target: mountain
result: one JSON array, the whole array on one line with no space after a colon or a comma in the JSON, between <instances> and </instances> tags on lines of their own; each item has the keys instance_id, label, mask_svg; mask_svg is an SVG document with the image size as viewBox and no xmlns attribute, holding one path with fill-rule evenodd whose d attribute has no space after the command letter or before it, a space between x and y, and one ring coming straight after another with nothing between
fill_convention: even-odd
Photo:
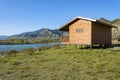
<instances>
[{"instance_id":1,"label":"mountain","mask_svg":"<svg viewBox=\"0 0 120 80\"><path fill-rule=\"evenodd\" d=\"M2 35L0 36L0 40L8 39L6 38L9 36Z\"/></svg>"},{"instance_id":2,"label":"mountain","mask_svg":"<svg viewBox=\"0 0 120 80\"><path fill-rule=\"evenodd\" d=\"M100 18L99 20L105 22L109 24L111 24L117 27L120 27L120 18L118 18L114 20L111 21L104 18Z\"/></svg>"},{"instance_id":3,"label":"mountain","mask_svg":"<svg viewBox=\"0 0 120 80\"><path fill-rule=\"evenodd\" d=\"M8 39L34 39L49 40L57 40L55 39L59 40L58 39L60 40L61 32L57 30L53 30L45 28L35 31L29 32L27 32L15 35L8 37ZM115 26L119 28L113 28L112 31L112 38L114 39L118 37L119 35L120 37L120 19L119 18L111 21L104 18L100 18L99 20L104 22Z\"/></svg>"},{"instance_id":4,"label":"mountain","mask_svg":"<svg viewBox=\"0 0 120 80\"><path fill-rule=\"evenodd\" d=\"M106 23L111 24L111 21L108 20L102 17L99 19L99 20Z\"/></svg>"},{"instance_id":5,"label":"mountain","mask_svg":"<svg viewBox=\"0 0 120 80\"><path fill-rule=\"evenodd\" d=\"M112 34L112 36L114 39L119 37L120 35L120 19L118 19L120 18L116 19L110 22L113 24L113 25L117 27L118 28L113 28L112 31L113 36Z\"/></svg>"},{"instance_id":6,"label":"mountain","mask_svg":"<svg viewBox=\"0 0 120 80\"><path fill-rule=\"evenodd\" d=\"M55 39L53 40L58 39L60 39L61 34L62 33L57 30L53 30L45 28L42 29L36 31L28 32L27 32L15 35L9 37L8 39L43 39L43 40L45 39L50 40L48 39L52 40Z\"/></svg>"},{"instance_id":7,"label":"mountain","mask_svg":"<svg viewBox=\"0 0 120 80\"><path fill-rule=\"evenodd\" d=\"M112 24L118 27L120 27L120 19L119 18L112 21L111 22Z\"/></svg>"},{"instance_id":8,"label":"mountain","mask_svg":"<svg viewBox=\"0 0 120 80\"><path fill-rule=\"evenodd\" d=\"M114 20L110 21L104 18L100 18L99 20L107 23L117 27L118 28L113 28L112 31L112 38L115 39L120 36L120 19L119 18Z\"/></svg>"}]
</instances>

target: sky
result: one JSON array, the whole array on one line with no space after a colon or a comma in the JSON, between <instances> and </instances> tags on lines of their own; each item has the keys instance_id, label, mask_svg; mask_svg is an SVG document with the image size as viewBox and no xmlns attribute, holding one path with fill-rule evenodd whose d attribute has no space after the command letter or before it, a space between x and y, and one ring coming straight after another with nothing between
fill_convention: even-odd
<instances>
[{"instance_id":1,"label":"sky","mask_svg":"<svg viewBox=\"0 0 120 80\"><path fill-rule=\"evenodd\" d=\"M89 18L98 19L102 17L107 18L105 19L113 20L117 18L120 18L120 0L0 0L0 35L10 35L17 34L25 32L38 30L42 28L45 28L56 29L60 27L75 17L78 16Z\"/></svg>"}]
</instances>

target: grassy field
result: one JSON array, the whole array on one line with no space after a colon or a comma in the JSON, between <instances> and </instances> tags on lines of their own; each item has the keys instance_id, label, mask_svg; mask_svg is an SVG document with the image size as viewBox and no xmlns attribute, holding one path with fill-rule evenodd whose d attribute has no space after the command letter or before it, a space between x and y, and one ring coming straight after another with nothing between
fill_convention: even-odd
<instances>
[{"instance_id":1,"label":"grassy field","mask_svg":"<svg viewBox=\"0 0 120 80\"><path fill-rule=\"evenodd\" d=\"M75 49L72 47L59 47L57 48L53 48L42 51L37 51L33 52L28 50L29 51L19 52L18 54L10 55L7 54L0 57L0 80L120 80L120 48L116 48L100 49Z\"/></svg>"}]
</instances>

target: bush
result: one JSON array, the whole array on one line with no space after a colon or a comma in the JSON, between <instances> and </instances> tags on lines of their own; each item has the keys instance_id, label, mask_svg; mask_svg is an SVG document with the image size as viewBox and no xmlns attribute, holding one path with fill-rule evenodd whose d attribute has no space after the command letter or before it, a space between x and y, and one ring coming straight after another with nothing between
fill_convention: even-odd
<instances>
[{"instance_id":1,"label":"bush","mask_svg":"<svg viewBox=\"0 0 120 80\"><path fill-rule=\"evenodd\" d=\"M35 54L36 49L30 48L26 48L28 49L25 49L21 52L32 55L34 52Z\"/></svg>"},{"instance_id":2,"label":"bush","mask_svg":"<svg viewBox=\"0 0 120 80\"><path fill-rule=\"evenodd\" d=\"M16 50L11 50L7 52L6 51L7 55L15 55L19 52Z\"/></svg>"},{"instance_id":3,"label":"bush","mask_svg":"<svg viewBox=\"0 0 120 80\"><path fill-rule=\"evenodd\" d=\"M14 62L13 65L17 66L21 64L21 62Z\"/></svg>"},{"instance_id":4,"label":"bush","mask_svg":"<svg viewBox=\"0 0 120 80\"><path fill-rule=\"evenodd\" d=\"M1 56L6 52L0 52L0 56Z\"/></svg>"},{"instance_id":5,"label":"bush","mask_svg":"<svg viewBox=\"0 0 120 80\"><path fill-rule=\"evenodd\" d=\"M38 47L38 51L47 50L45 49L50 49L52 47L48 46L43 46L39 48Z\"/></svg>"},{"instance_id":6,"label":"bush","mask_svg":"<svg viewBox=\"0 0 120 80\"><path fill-rule=\"evenodd\" d=\"M55 44L54 46L53 44L53 48L59 49L60 47L60 45L59 44Z\"/></svg>"}]
</instances>

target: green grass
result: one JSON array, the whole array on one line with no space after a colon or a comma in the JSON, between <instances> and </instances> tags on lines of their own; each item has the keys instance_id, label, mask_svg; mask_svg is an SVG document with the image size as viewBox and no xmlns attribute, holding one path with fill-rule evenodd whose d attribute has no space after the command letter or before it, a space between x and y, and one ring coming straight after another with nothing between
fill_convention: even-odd
<instances>
[{"instance_id":1,"label":"green grass","mask_svg":"<svg viewBox=\"0 0 120 80\"><path fill-rule=\"evenodd\" d=\"M72 48L73 47L65 47L59 48L59 47L57 48L53 48L41 51L37 51L32 54L24 53L25 52L20 52L16 54L12 55L4 55L0 57L0 80L120 80L120 48L116 48L100 49L80 49L80 50Z\"/></svg>"}]
</instances>

